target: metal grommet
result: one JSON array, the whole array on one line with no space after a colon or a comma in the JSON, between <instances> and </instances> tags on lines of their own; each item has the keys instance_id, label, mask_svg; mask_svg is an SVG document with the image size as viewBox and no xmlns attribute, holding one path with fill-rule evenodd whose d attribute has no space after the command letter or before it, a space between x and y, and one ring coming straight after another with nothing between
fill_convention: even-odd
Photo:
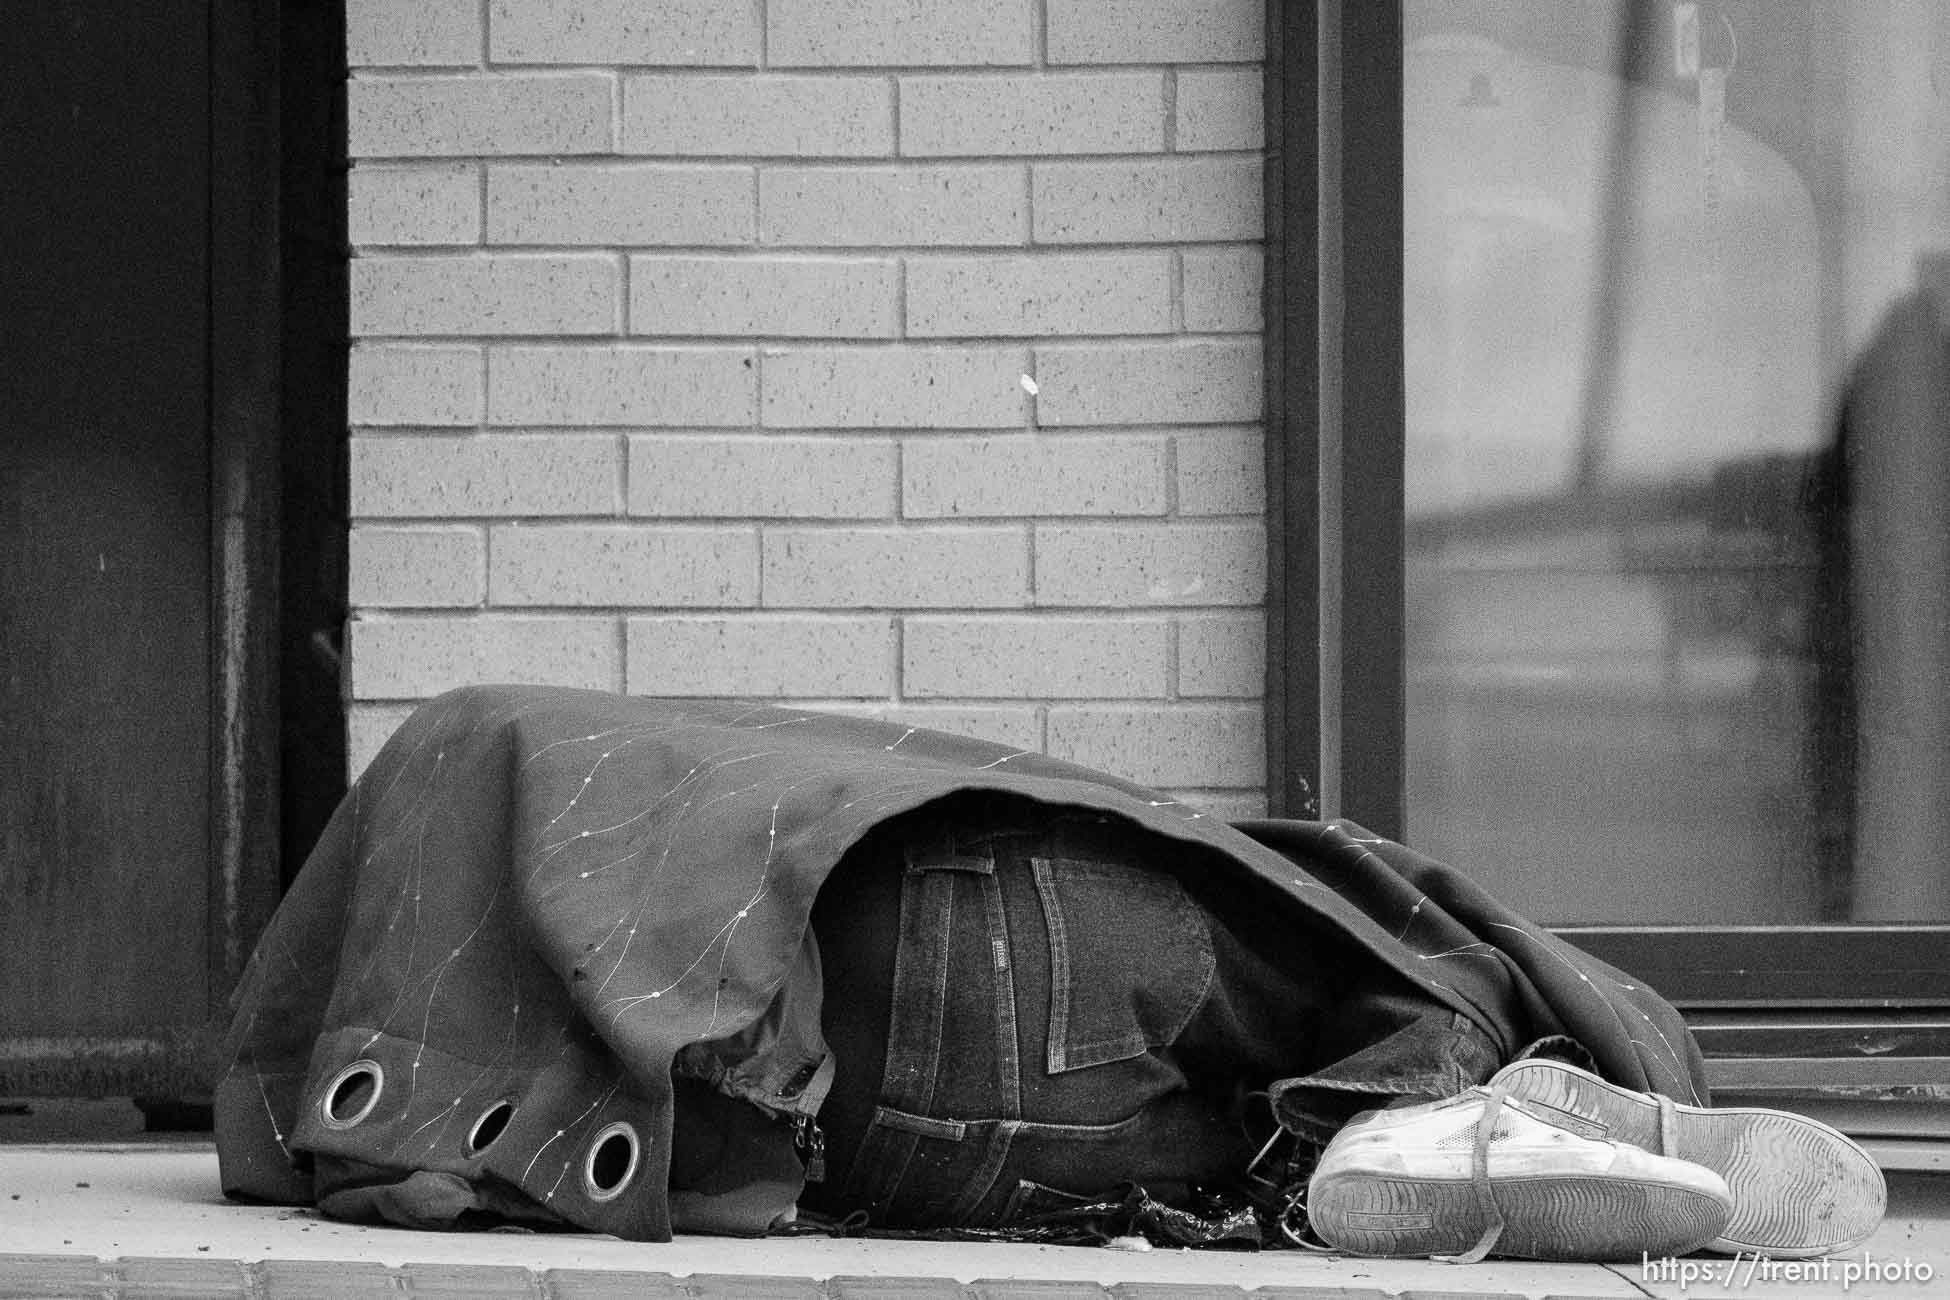
<instances>
[{"instance_id":1,"label":"metal grommet","mask_svg":"<svg viewBox=\"0 0 1950 1300\"><path fill-rule=\"evenodd\" d=\"M478 1155L497 1140L505 1130L514 1112L513 1104L505 1099L500 1099L490 1105L475 1121L469 1131L465 1141L465 1150L469 1156Z\"/></svg>"},{"instance_id":2,"label":"metal grommet","mask_svg":"<svg viewBox=\"0 0 1950 1300\"><path fill-rule=\"evenodd\" d=\"M603 1128L591 1142L585 1161L583 1174L584 1188L590 1199L601 1202L610 1200L621 1194L637 1170L640 1156L640 1145L636 1131L628 1122L617 1121Z\"/></svg>"},{"instance_id":3,"label":"metal grommet","mask_svg":"<svg viewBox=\"0 0 1950 1300\"><path fill-rule=\"evenodd\" d=\"M351 1129L368 1117L374 1108L384 1088L384 1072L379 1063L368 1058L358 1060L342 1068L325 1088L320 1104L320 1119L326 1127L337 1130Z\"/></svg>"}]
</instances>

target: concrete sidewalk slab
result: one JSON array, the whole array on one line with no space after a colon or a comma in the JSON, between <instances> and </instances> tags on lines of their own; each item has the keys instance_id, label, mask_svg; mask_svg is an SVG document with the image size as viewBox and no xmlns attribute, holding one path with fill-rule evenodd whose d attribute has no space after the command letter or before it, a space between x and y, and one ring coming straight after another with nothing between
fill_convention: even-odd
<instances>
[{"instance_id":1,"label":"concrete sidewalk slab","mask_svg":"<svg viewBox=\"0 0 1950 1300\"><path fill-rule=\"evenodd\" d=\"M0 1146L0 1296L151 1296L274 1297L426 1294L531 1297L744 1297L819 1300L859 1297L976 1300L1285 1300L1316 1296L1436 1300L1440 1297L1806 1297L1839 1294L1848 1260L1889 1271L1886 1277L1852 1277L1849 1296L1927 1297L1950 1284L1950 1179L1898 1180L1890 1217L1864 1253L1834 1263L1828 1278L1726 1260L1649 1261L1647 1265L1550 1265L1491 1260L1473 1267L1300 1252L1132 1251L1067 1247L803 1237L754 1240L686 1236L670 1243L634 1243L592 1234L508 1231L436 1233L338 1223L308 1209L232 1204L219 1192L214 1148L206 1139ZM1715 1267L1712 1277L1681 1271L1682 1265Z\"/></svg>"}]
</instances>

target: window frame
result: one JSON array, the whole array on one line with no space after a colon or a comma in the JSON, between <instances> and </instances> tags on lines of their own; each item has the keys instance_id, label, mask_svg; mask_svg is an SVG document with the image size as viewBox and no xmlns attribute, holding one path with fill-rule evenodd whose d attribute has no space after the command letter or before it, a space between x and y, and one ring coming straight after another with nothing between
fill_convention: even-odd
<instances>
[{"instance_id":1,"label":"window frame","mask_svg":"<svg viewBox=\"0 0 1950 1300\"><path fill-rule=\"evenodd\" d=\"M1346 817L1396 839L1405 829L1405 391L1402 295L1364 289L1403 279L1403 24L1400 4L1370 0L1270 0L1267 8L1265 346L1268 561L1266 718L1269 813L1289 818ZM1720 1089L1807 1104L1874 1101L1873 1123L1905 1135L1950 1132L1950 925L1811 925L1803 926L1563 926L1557 933L1657 988L1689 1014Z\"/></svg>"}]
</instances>

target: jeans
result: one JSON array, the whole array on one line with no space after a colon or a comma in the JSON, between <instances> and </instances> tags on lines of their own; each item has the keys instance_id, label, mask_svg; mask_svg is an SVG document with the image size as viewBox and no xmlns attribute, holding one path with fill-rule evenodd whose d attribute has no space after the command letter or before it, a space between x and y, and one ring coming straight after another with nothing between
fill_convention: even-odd
<instances>
[{"instance_id":1,"label":"jeans","mask_svg":"<svg viewBox=\"0 0 1950 1300\"><path fill-rule=\"evenodd\" d=\"M1307 1076L1302 1114L1281 1116L1302 1138L1321 1143L1354 1112L1402 1097L1445 1097L1487 1077L1500 1062L1471 1023L1421 995L1336 929L1274 910L1199 850L1094 812L1052 808L1011 796L971 795L939 803L879 827L835 868L812 913L825 973L824 1031L837 1060L834 1086L818 1118L825 1133L826 1180L809 1186L801 1204L829 1215L864 1210L876 1227L992 1227L1137 1183L1166 1203L1183 1203L1193 1185L1236 1184L1275 1124L1258 1093L1273 1080Z\"/></svg>"}]
</instances>

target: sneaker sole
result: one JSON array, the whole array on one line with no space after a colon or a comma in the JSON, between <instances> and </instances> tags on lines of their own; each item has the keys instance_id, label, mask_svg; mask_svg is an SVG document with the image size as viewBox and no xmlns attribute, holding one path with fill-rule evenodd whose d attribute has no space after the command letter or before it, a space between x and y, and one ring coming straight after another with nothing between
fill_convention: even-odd
<instances>
[{"instance_id":1,"label":"sneaker sole","mask_svg":"<svg viewBox=\"0 0 1950 1300\"><path fill-rule=\"evenodd\" d=\"M1597 1174L1494 1178L1493 1195L1505 1222L1492 1254L1555 1262L1637 1261L1646 1256L1682 1255L1698 1250L1723 1229L1728 1211L1726 1201L1701 1190ZM1464 1254L1476 1244L1485 1226L1475 1190L1469 1181L1442 1181L1347 1169L1317 1177L1307 1204L1308 1221L1322 1241L1346 1253L1396 1257Z\"/></svg>"},{"instance_id":2,"label":"sneaker sole","mask_svg":"<svg viewBox=\"0 0 1950 1300\"><path fill-rule=\"evenodd\" d=\"M1879 1226L1886 1204L1886 1186L1878 1165L1855 1142L1826 1124L1786 1112L1756 1108L1711 1109L1675 1103L1676 1152L1661 1150L1659 1106L1651 1099L1560 1062L1540 1059L1515 1063L1497 1076L1514 1098L1543 1117L1582 1134L1614 1140L1700 1164L1721 1175L1732 1191L1733 1209L1726 1228L1709 1244L1711 1250L1805 1257L1842 1252L1863 1243Z\"/></svg>"}]
</instances>

